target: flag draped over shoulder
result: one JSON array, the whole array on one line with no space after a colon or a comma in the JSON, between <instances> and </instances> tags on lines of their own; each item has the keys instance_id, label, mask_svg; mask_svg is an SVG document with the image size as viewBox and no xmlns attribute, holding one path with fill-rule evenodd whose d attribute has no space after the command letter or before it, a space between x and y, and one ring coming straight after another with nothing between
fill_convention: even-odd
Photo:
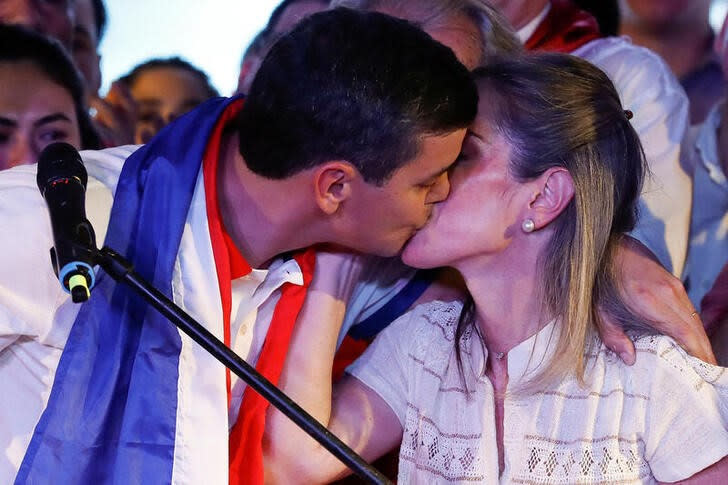
<instances>
[{"instance_id":1,"label":"flag draped over shoulder","mask_svg":"<svg viewBox=\"0 0 728 485\"><path fill-rule=\"evenodd\" d=\"M177 404L179 359L181 340L176 327L127 288L101 272L90 300L83 305L74 323L59 363L47 406L38 423L17 476L16 483L170 483L172 476ZM136 151L124 164L116 190L105 244L128 258L140 275L170 298L173 269L208 138L217 120L233 99L218 98L209 101L166 127L152 142Z\"/></svg>"}]
</instances>

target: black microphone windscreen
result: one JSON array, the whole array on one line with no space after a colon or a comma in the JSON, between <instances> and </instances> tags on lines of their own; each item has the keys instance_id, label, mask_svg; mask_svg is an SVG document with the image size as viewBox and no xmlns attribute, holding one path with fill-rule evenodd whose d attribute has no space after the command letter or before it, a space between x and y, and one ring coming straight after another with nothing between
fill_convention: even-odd
<instances>
[{"instance_id":1,"label":"black microphone windscreen","mask_svg":"<svg viewBox=\"0 0 728 485\"><path fill-rule=\"evenodd\" d=\"M62 142L57 142L47 146L39 155L37 171L37 184L40 191L44 194L47 187L57 179L77 178L85 189L87 184L87 173L79 153L72 145Z\"/></svg>"}]
</instances>

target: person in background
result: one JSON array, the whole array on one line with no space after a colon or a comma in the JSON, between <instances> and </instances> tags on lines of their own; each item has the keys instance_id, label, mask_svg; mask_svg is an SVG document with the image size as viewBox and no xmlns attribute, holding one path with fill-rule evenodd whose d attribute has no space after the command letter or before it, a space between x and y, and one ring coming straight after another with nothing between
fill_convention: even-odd
<instances>
[{"instance_id":1,"label":"person in background","mask_svg":"<svg viewBox=\"0 0 728 485\"><path fill-rule=\"evenodd\" d=\"M85 98L84 103L95 110L93 121L93 127L104 146L113 146L133 143L136 120L135 107L127 90L120 86L112 86L104 99L99 98L98 91L101 84L100 59L98 52L98 45L103 35L107 20L103 0L5 0L0 3L0 23L23 25L59 41L72 56L74 62L81 73L84 84Z\"/></svg>"},{"instance_id":2,"label":"person in background","mask_svg":"<svg viewBox=\"0 0 728 485\"><path fill-rule=\"evenodd\" d=\"M264 29L257 34L246 49L242 57L237 86L235 94L244 94L248 92L255 76L265 56L277 37L271 32Z\"/></svg>"},{"instance_id":3,"label":"person in background","mask_svg":"<svg viewBox=\"0 0 728 485\"><path fill-rule=\"evenodd\" d=\"M713 49L715 35L709 21L711 0L619 0L621 12L620 34L629 36L634 44L647 47L662 57L680 81L690 101L690 120L692 124L702 123L713 104L725 94L726 82L723 76L719 59Z\"/></svg>"},{"instance_id":4,"label":"person in background","mask_svg":"<svg viewBox=\"0 0 728 485\"><path fill-rule=\"evenodd\" d=\"M261 63L267 52L281 35L288 31L303 19L312 14L327 9L329 5L329 0L283 0L272 12L266 25L254 38L244 52L238 79L236 94L247 93Z\"/></svg>"},{"instance_id":5,"label":"person in background","mask_svg":"<svg viewBox=\"0 0 728 485\"><path fill-rule=\"evenodd\" d=\"M451 48L460 61L471 71L480 66L484 65L495 56L521 54L523 48L506 19L488 3L476 0L332 0L331 7L339 6L363 10L377 11L410 21L424 30L436 40Z\"/></svg>"},{"instance_id":6,"label":"person in background","mask_svg":"<svg viewBox=\"0 0 728 485\"><path fill-rule=\"evenodd\" d=\"M49 144L58 141L64 141L79 149L99 149L99 141L93 129L85 107L82 81L70 58L58 42L21 26L0 25L0 116L0 170L19 165L36 163L39 153Z\"/></svg>"},{"instance_id":7,"label":"person in background","mask_svg":"<svg viewBox=\"0 0 728 485\"><path fill-rule=\"evenodd\" d=\"M92 100L97 97L102 81L100 65L101 58L98 49L105 32L107 24L107 15L103 0L74 0L75 24L73 32L72 53L76 66L83 75L85 82L87 96Z\"/></svg>"},{"instance_id":8,"label":"person in background","mask_svg":"<svg viewBox=\"0 0 728 485\"><path fill-rule=\"evenodd\" d=\"M703 123L692 128L685 142L686 166L692 177L692 207L688 255L683 280L689 296L696 308L700 311L720 362L728 365L728 329L725 324L726 294L728 277L719 278L722 269L728 265L728 104L725 97L715 104L708 113ZM728 74L728 21L724 21L721 31L716 40L717 56L724 71Z\"/></svg>"},{"instance_id":9,"label":"person in background","mask_svg":"<svg viewBox=\"0 0 728 485\"><path fill-rule=\"evenodd\" d=\"M72 56L74 62L82 75L89 98L96 95L101 84L100 59L97 50L105 29L107 20L106 11L102 0L3 0L0 4L0 24L22 25L59 41Z\"/></svg>"},{"instance_id":10,"label":"person in background","mask_svg":"<svg viewBox=\"0 0 728 485\"><path fill-rule=\"evenodd\" d=\"M599 26L600 33L605 36L615 36L619 34L620 14L618 0L574 0L574 3L580 8L592 14L597 21Z\"/></svg>"},{"instance_id":11,"label":"person in background","mask_svg":"<svg viewBox=\"0 0 728 485\"><path fill-rule=\"evenodd\" d=\"M103 0L74 0L73 8L75 15L72 50L74 61L83 75L85 83L87 102L93 113L94 126L105 147L133 144L137 120L136 106L127 87L119 83L112 83L106 95L101 99L99 92L102 82L99 47L105 33L108 21L106 9Z\"/></svg>"},{"instance_id":12,"label":"person in background","mask_svg":"<svg viewBox=\"0 0 728 485\"><path fill-rule=\"evenodd\" d=\"M179 57L149 60L135 67L118 81L127 88L136 107L136 121L134 143L139 144L147 143L156 133L173 120L210 98L219 96L217 90L211 85L207 74Z\"/></svg>"},{"instance_id":13,"label":"person in background","mask_svg":"<svg viewBox=\"0 0 728 485\"><path fill-rule=\"evenodd\" d=\"M3 0L0 4L0 24L12 24L25 26L57 40L71 53L72 48L74 21L74 0Z\"/></svg>"},{"instance_id":14,"label":"person in background","mask_svg":"<svg viewBox=\"0 0 728 485\"><path fill-rule=\"evenodd\" d=\"M326 10L329 6L329 0L282 0L279 4L273 11L264 30L279 35L288 31L300 22L301 20L314 13Z\"/></svg>"}]
</instances>

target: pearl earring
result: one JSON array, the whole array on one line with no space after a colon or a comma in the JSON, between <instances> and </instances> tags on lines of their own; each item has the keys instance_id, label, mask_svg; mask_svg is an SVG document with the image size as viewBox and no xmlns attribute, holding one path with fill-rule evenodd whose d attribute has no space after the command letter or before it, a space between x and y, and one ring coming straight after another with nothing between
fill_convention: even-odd
<instances>
[{"instance_id":1,"label":"pearl earring","mask_svg":"<svg viewBox=\"0 0 728 485\"><path fill-rule=\"evenodd\" d=\"M525 219L522 224L522 229L525 233L529 233L533 232L535 228L535 224L533 220L531 219Z\"/></svg>"}]
</instances>

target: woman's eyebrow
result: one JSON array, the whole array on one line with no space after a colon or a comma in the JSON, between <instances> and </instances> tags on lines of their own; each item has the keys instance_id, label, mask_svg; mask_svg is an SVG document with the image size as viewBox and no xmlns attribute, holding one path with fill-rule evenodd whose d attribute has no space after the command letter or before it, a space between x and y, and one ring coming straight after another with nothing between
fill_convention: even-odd
<instances>
[{"instance_id":1,"label":"woman's eyebrow","mask_svg":"<svg viewBox=\"0 0 728 485\"><path fill-rule=\"evenodd\" d=\"M11 128L17 127L18 123L16 121L9 118L4 117L0 116L0 126Z\"/></svg>"},{"instance_id":2,"label":"woman's eyebrow","mask_svg":"<svg viewBox=\"0 0 728 485\"><path fill-rule=\"evenodd\" d=\"M64 113L59 112L47 115L34 122L34 126L38 126L49 123L57 121L64 121L71 122L70 118Z\"/></svg>"}]
</instances>

